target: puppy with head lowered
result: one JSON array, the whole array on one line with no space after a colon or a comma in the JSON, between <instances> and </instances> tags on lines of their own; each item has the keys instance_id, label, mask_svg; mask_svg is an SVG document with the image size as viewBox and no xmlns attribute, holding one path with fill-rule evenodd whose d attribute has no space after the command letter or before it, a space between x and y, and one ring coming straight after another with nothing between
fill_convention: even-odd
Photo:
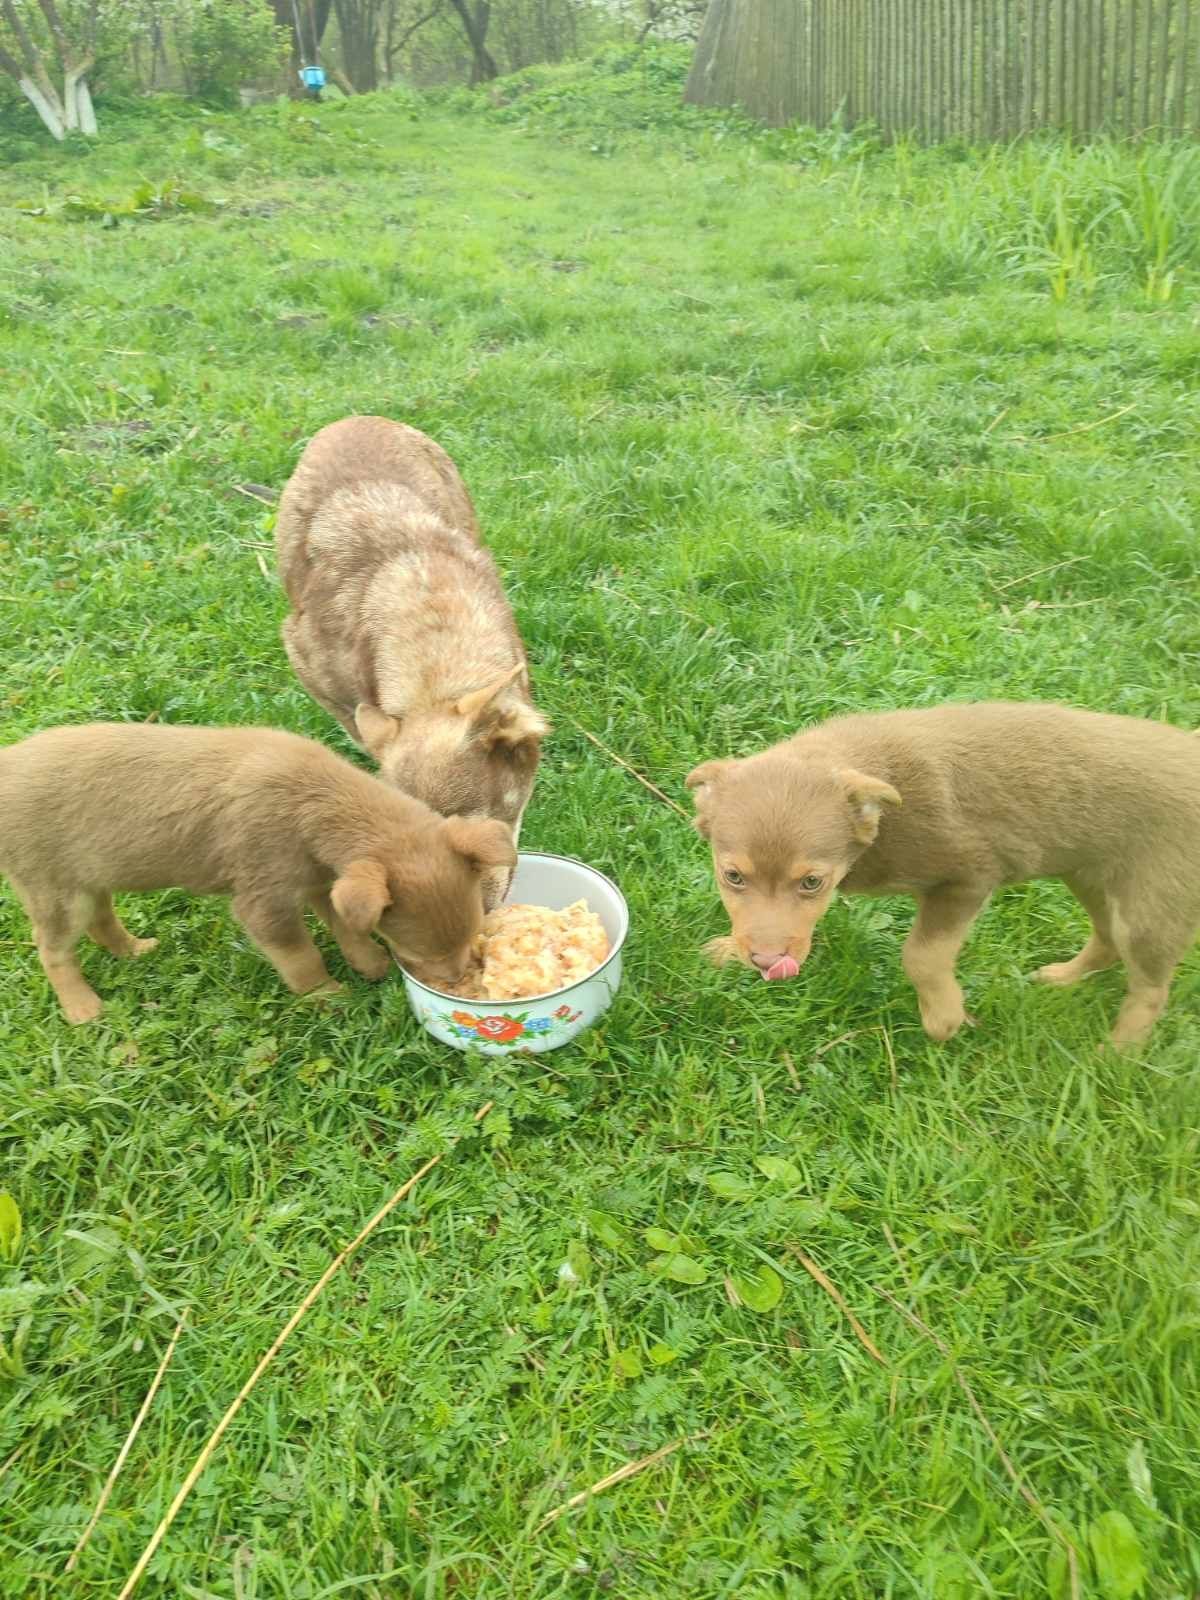
<instances>
[{"instance_id":1,"label":"puppy with head lowered","mask_svg":"<svg viewBox=\"0 0 1200 1600\"><path fill-rule=\"evenodd\" d=\"M502 822L441 816L309 740L267 728L217 728L97 724L48 730L0 751L0 873L8 877L30 916L40 961L69 1021L82 1024L99 1016L102 1004L80 969L75 947L84 933L114 955L139 957L157 942L132 937L113 911L112 891L179 887L198 894L231 894L234 915L295 993L335 987L303 918L309 907L327 924L350 966L370 978L384 977L390 958L370 934L377 933L408 968L434 987L454 986L466 972L483 917L482 877L516 862L510 830Z\"/></svg>"},{"instance_id":2,"label":"puppy with head lowered","mask_svg":"<svg viewBox=\"0 0 1200 1600\"><path fill-rule=\"evenodd\" d=\"M709 947L717 961L740 959L773 981L794 976L809 953L815 927L836 893L907 894L917 899L917 917L903 948L903 967L915 986L926 1033L938 1040L950 1039L967 1019L954 969L958 953L978 912L996 887L1037 878L1062 878L1091 917L1092 934L1074 959L1044 966L1036 977L1063 986L1122 961L1128 988L1111 1036L1118 1047L1143 1041L1166 1005L1172 973L1200 930L1200 739L1165 724L1044 704L980 703L837 718L748 759L707 761L690 773L699 831L711 841L719 892L731 919L732 934Z\"/></svg>"},{"instance_id":3,"label":"puppy with head lowered","mask_svg":"<svg viewBox=\"0 0 1200 1600\"><path fill-rule=\"evenodd\" d=\"M381 417L357 416L326 426L308 444L281 497L275 534L280 575L292 608L282 627L286 653L305 687L377 761L383 778L444 814L502 819L517 837L548 725L532 703L525 651L493 559L480 543L474 507L449 455L422 432ZM489 908L504 896L510 873L491 874L486 885Z\"/></svg>"}]
</instances>

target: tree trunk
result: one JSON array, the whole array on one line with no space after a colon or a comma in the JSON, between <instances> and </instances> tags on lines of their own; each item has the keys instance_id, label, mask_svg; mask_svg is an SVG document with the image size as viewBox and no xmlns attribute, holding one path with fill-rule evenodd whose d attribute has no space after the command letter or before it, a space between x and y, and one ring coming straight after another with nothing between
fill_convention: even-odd
<instances>
[{"instance_id":1,"label":"tree trunk","mask_svg":"<svg viewBox=\"0 0 1200 1600\"><path fill-rule=\"evenodd\" d=\"M94 0L89 10L85 34L81 43L69 37L58 12L56 0L37 0L53 40L64 84L62 99L64 121L67 129L80 131L94 137L98 130L86 76L94 64L94 33L96 22L96 5Z\"/></svg>"},{"instance_id":2,"label":"tree trunk","mask_svg":"<svg viewBox=\"0 0 1200 1600\"><path fill-rule=\"evenodd\" d=\"M77 129L87 136L97 136L98 130L93 104L85 74L90 70L91 60L85 65L73 68L64 75L64 101L68 126Z\"/></svg>"},{"instance_id":3,"label":"tree trunk","mask_svg":"<svg viewBox=\"0 0 1200 1600\"><path fill-rule=\"evenodd\" d=\"M69 112L47 72L42 54L25 27L11 0L0 0L0 14L8 24L20 56L16 57L0 46L0 68L16 81L21 91L34 108L43 124L55 139L62 141L68 128L77 125L70 120Z\"/></svg>"},{"instance_id":4,"label":"tree trunk","mask_svg":"<svg viewBox=\"0 0 1200 1600\"><path fill-rule=\"evenodd\" d=\"M830 105L812 89L813 57L822 71L828 64L828 51L817 51L809 38L808 16L811 9L814 16L849 14L847 6L811 8L793 0L711 0L700 34L684 94L687 102L704 105L742 105L753 116L778 125L800 118L823 126L836 109L837 99ZM843 87L839 79L837 90L839 99Z\"/></svg>"},{"instance_id":5,"label":"tree trunk","mask_svg":"<svg viewBox=\"0 0 1200 1600\"><path fill-rule=\"evenodd\" d=\"M472 51L472 67L469 81L472 86L494 79L500 74L496 63L486 46L486 37L491 14L491 0L474 0L474 10L470 0L450 0L451 7L461 21Z\"/></svg>"},{"instance_id":6,"label":"tree trunk","mask_svg":"<svg viewBox=\"0 0 1200 1600\"><path fill-rule=\"evenodd\" d=\"M345 69L355 91L362 93L374 91L378 86L378 54L379 14L376 0L335 0L335 5Z\"/></svg>"},{"instance_id":7,"label":"tree trunk","mask_svg":"<svg viewBox=\"0 0 1200 1600\"><path fill-rule=\"evenodd\" d=\"M64 112L55 92L52 99L48 98L33 80L25 76L18 76L18 84L22 92L33 106L43 124L54 138L60 142L64 137L66 129Z\"/></svg>"}]
</instances>

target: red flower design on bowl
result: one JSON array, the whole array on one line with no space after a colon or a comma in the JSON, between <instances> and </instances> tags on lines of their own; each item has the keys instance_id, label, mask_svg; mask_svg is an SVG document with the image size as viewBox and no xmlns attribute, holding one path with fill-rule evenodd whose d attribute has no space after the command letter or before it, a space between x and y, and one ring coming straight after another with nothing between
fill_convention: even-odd
<instances>
[{"instance_id":1,"label":"red flower design on bowl","mask_svg":"<svg viewBox=\"0 0 1200 1600\"><path fill-rule=\"evenodd\" d=\"M506 1043L520 1037L525 1031L523 1024L510 1017L502 1016L491 1016L474 1019L475 1031L483 1038L500 1043Z\"/></svg>"}]
</instances>

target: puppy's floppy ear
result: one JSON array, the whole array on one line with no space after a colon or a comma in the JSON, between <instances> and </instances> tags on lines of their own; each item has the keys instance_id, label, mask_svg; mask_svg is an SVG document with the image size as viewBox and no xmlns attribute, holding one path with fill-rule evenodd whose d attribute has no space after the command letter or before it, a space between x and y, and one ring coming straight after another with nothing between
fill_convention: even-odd
<instances>
[{"instance_id":1,"label":"puppy's floppy ear","mask_svg":"<svg viewBox=\"0 0 1200 1600\"><path fill-rule=\"evenodd\" d=\"M853 769L841 769L834 774L844 791L854 820L855 835L861 842L869 844L876 838L882 809L885 805L899 807L902 803L901 796L895 788L884 780L866 775Z\"/></svg>"},{"instance_id":2,"label":"puppy's floppy ear","mask_svg":"<svg viewBox=\"0 0 1200 1600\"><path fill-rule=\"evenodd\" d=\"M548 722L530 703L516 694L506 692L526 671L524 662L518 662L507 674L487 686L463 696L454 706L457 714L469 720L486 746L492 748L503 745L513 748L526 742L539 740L550 731Z\"/></svg>"},{"instance_id":3,"label":"puppy's floppy ear","mask_svg":"<svg viewBox=\"0 0 1200 1600\"><path fill-rule=\"evenodd\" d=\"M516 864L517 854L511 831L505 823L492 819L481 820L450 816L441 824L447 842L453 850L465 858L472 869L481 873L494 867L511 867Z\"/></svg>"},{"instance_id":4,"label":"puppy's floppy ear","mask_svg":"<svg viewBox=\"0 0 1200 1600\"><path fill-rule=\"evenodd\" d=\"M480 736L489 748L506 747L513 750L524 744L537 744L550 730L550 724L534 706L514 696L494 703L495 716L485 721Z\"/></svg>"},{"instance_id":5,"label":"puppy's floppy ear","mask_svg":"<svg viewBox=\"0 0 1200 1600\"><path fill-rule=\"evenodd\" d=\"M367 702L361 702L355 707L354 721L363 747L378 760L399 734L400 724L398 719L385 713L377 707Z\"/></svg>"},{"instance_id":6,"label":"puppy's floppy ear","mask_svg":"<svg viewBox=\"0 0 1200 1600\"><path fill-rule=\"evenodd\" d=\"M351 862L331 887L330 896L334 911L351 928L358 932L367 933L376 926L383 911L391 902L385 869L379 862L367 859Z\"/></svg>"},{"instance_id":7,"label":"puppy's floppy ear","mask_svg":"<svg viewBox=\"0 0 1200 1600\"><path fill-rule=\"evenodd\" d=\"M710 832L706 814L708 804L719 779L733 764L731 760L715 759L703 763L694 768L685 778L685 787L693 792L697 815L694 820L694 826L703 836L708 837Z\"/></svg>"},{"instance_id":8,"label":"puppy's floppy ear","mask_svg":"<svg viewBox=\"0 0 1200 1600\"><path fill-rule=\"evenodd\" d=\"M470 692L459 699L454 706L457 714L473 721L479 718L481 713L525 671L523 662L517 662L511 670L484 687Z\"/></svg>"}]
</instances>

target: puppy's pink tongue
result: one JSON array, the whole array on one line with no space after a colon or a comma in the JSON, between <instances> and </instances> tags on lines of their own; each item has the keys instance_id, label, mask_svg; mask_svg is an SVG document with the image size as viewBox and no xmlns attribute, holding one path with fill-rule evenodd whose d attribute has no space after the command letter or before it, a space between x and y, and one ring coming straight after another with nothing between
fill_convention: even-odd
<instances>
[{"instance_id":1,"label":"puppy's pink tongue","mask_svg":"<svg viewBox=\"0 0 1200 1600\"><path fill-rule=\"evenodd\" d=\"M767 970L764 975L766 981L774 981L792 978L798 975L799 965L792 956L788 955L783 957Z\"/></svg>"}]
</instances>

